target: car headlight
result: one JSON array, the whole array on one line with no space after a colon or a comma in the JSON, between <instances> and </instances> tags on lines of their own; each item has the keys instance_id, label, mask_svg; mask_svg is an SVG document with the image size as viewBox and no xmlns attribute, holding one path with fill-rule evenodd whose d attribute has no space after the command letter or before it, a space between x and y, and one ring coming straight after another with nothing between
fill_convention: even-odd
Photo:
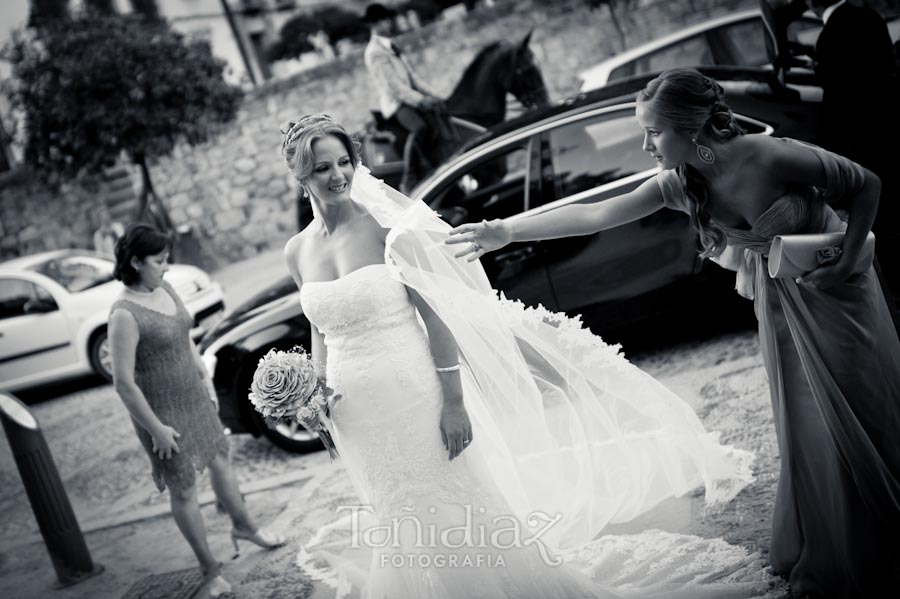
<instances>
[{"instance_id":1,"label":"car headlight","mask_svg":"<svg viewBox=\"0 0 900 599\"><path fill-rule=\"evenodd\" d=\"M200 356L203 362L210 377L210 379L214 377L217 363L217 359L216 355L209 353L205 353Z\"/></svg>"}]
</instances>

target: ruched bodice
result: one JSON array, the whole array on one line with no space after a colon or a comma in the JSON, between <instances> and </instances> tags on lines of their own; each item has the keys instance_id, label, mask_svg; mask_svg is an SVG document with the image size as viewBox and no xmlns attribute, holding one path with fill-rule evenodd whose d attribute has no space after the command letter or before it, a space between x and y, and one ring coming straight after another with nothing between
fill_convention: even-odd
<instances>
[{"instance_id":1,"label":"ruched bodice","mask_svg":"<svg viewBox=\"0 0 900 599\"><path fill-rule=\"evenodd\" d=\"M778 198L758 217L749 230L720 225L726 235L727 243L726 250L713 260L724 267L737 272L735 289L743 296L754 300L760 276L765 277L767 272L766 260L774 237L778 235L820 233L846 230L846 225L829 205L825 203L813 188L794 190Z\"/></svg>"},{"instance_id":2,"label":"ruched bodice","mask_svg":"<svg viewBox=\"0 0 900 599\"><path fill-rule=\"evenodd\" d=\"M729 227L720 225L725 230L729 245L750 249L766 255L772 240L776 235L807 233L817 233L841 230L844 225L838 216L811 188L795 190L778 198L756 220L750 230Z\"/></svg>"},{"instance_id":3,"label":"ruched bodice","mask_svg":"<svg viewBox=\"0 0 900 599\"><path fill-rule=\"evenodd\" d=\"M739 294L749 299L755 299L757 286L764 283L766 272L765 259L775 235L798 233L818 233L844 230L846 226L828 203L856 194L862 187L866 178L862 168L851 161L810 144L782 137L781 142L802 146L812 151L822 164L825 174L826 184L823 188L799 186L773 201L767 209L758 217L749 230L731 227L716 223L725 232L727 243L725 251L713 260L723 267L737 272L736 289ZM663 170L656 177L662 193L664 206L684 212L690 212L690 204L679 176L674 170Z\"/></svg>"}]
</instances>

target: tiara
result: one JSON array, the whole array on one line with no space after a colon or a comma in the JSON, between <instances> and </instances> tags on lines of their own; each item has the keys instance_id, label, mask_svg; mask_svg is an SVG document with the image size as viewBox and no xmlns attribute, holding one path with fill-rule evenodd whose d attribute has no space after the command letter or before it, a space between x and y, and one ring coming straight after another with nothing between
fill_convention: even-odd
<instances>
[{"instance_id":1,"label":"tiara","mask_svg":"<svg viewBox=\"0 0 900 599\"><path fill-rule=\"evenodd\" d=\"M291 125L285 136L283 143L283 149L293 143L304 129L322 123L335 123L334 119L329 115L321 113L314 113L305 115Z\"/></svg>"}]
</instances>

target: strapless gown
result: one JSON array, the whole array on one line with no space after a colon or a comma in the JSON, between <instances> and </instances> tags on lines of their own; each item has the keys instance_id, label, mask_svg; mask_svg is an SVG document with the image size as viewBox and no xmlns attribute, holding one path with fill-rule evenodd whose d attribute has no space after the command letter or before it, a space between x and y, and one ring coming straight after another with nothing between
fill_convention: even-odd
<instances>
[{"instance_id":1,"label":"strapless gown","mask_svg":"<svg viewBox=\"0 0 900 599\"><path fill-rule=\"evenodd\" d=\"M300 290L304 313L323 335L327 350L326 380L340 397L331 412L335 443L360 500L359 506L337 506L338 517L302 549L298 561L305 570L337 588L338 593L377 598L536 598L637 596L646 597L761 597L772 585L760 558L722 541L655 531L640 534L602 537L584 546L561 552L542 542L540 530L549 525L547 515L537 513L533 522L520 522L506 503L498 482L490 475L479 447L479 422L474 422L474 442L456 459L449 461L438 430L443 396L425 331L404 285L392 278L384 263L363 267L331 282L305 282Z\"/></svg>"},{"instance_id":2,"label":"strapless gown","mask_svg":"<svg viewBox=\"0 0 900 599\"><path fill-rule=\"evenodd\" d=\"M748 230L724 227L728 248L715 261L736 272L736 290L754 302L761 348L768 376L780 453L781 469L773 517L770 559L774 568L790 580L791 592L848 598L882 596L883 589L900 589L900 421L900 344L874 270L851 276L846 282L823 291L790 278L773 279L768 276L767 258L773 238L780 234L835 232L847 227L827 203L854 193L863 183L864 173L856 163L812 145L784 138L783 142L801 144L815 152L826 170L826 188L798 188L775 200ZM676 172L663 170L658 177L667 207L687 212L687 202Z\"/></svg>"}]
</instances>

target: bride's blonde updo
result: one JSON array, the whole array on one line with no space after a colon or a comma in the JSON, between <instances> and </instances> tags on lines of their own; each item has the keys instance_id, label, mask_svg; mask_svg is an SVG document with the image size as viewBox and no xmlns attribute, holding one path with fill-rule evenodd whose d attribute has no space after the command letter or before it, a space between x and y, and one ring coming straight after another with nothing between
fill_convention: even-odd
<instances>
[{"instance_id":1,"label":"bride's blonde updo","mask_svg":"<svg viewBox=\"0 0 900 599\"><path fill-rule=\"evenodd\" d=\"M345 147L355 169L359 163L359 143L349 135L346 130L328 114L306 114L296 121L287 121L280 127L283 138L281 151L290 171L301 184L309 177L313 170L314 164L314 155L312 147L315 142L330 135L338 139Z\"/></svg>"}]
</instances>

